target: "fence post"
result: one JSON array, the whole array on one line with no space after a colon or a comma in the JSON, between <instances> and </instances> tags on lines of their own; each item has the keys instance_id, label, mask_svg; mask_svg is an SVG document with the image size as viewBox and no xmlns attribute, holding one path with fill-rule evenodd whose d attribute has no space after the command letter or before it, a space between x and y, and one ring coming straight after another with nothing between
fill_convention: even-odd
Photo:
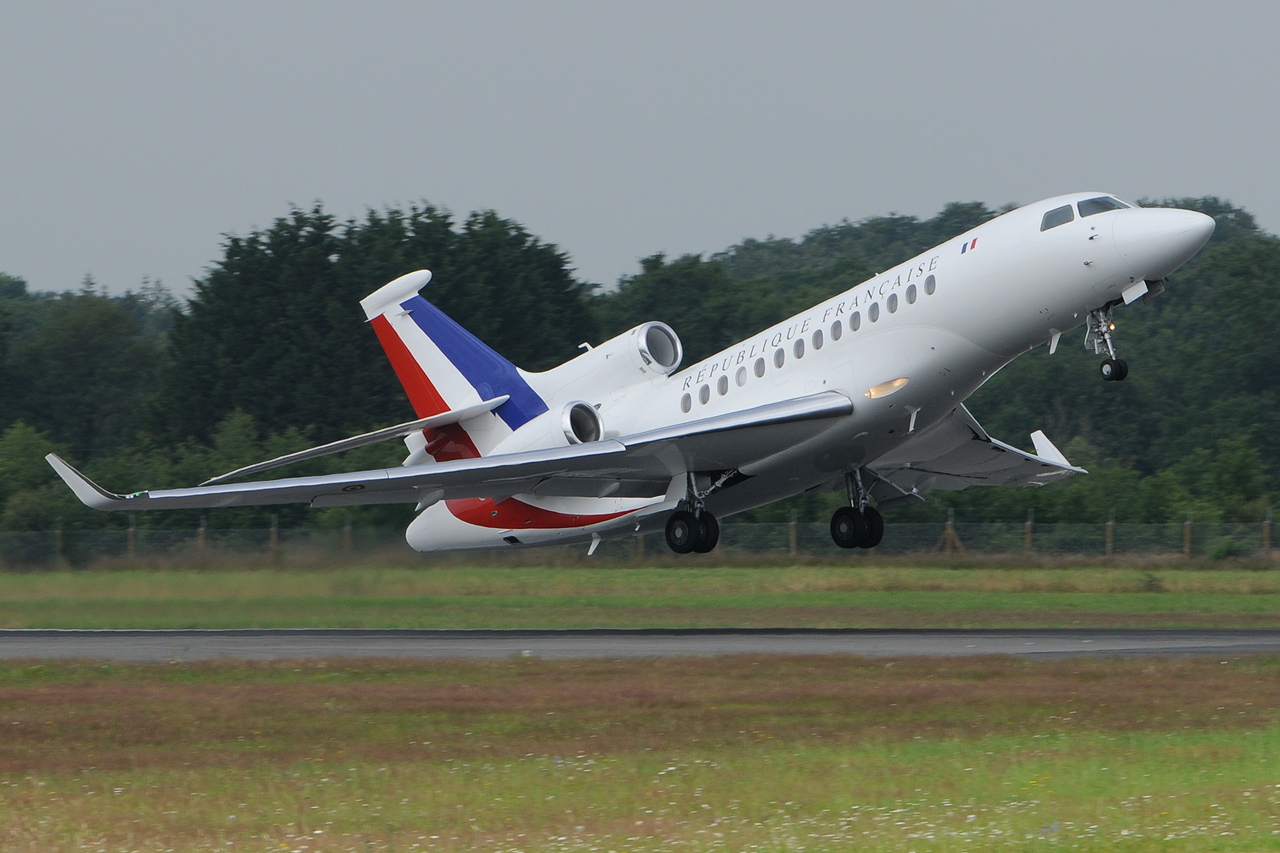
<instances>
[{"instance_id":1,"label":"fence post","mask_svg":"<svg viewBox=\"0 0 1280 853\"><path fill-rule=\"evenodd\" d=\"M791 513L791 520L789 524L789 529L788 533L789 541L789 556L796 557L798 552L797 533L797 511L793 509Z\"/></svg>"},{"instance_id":2,"label":"fence post","mask_svg":"<svg viewBox=\"0 0 1280 853\"><path fill-rule=\"evenodd\" d=\"M935 547L935 551L942 550L947 554L951 554L956 550L962 555L967 555L964 547L954 530L954 508L948 508L948 515L946 525L943 533L938 543Z\"/></svg>"},{"instance_id":3,"label":"fence post","mask_svg":"<svg viewBox=\"0 0 1280 853\"><path fill-rule=\"evenodd\" d=\"M1109 516L1105 528L1105 556L1112 557L1114 550L1114 537L1115 511L1112 507L1109 512Z\"/></svg>"},{"instance_id":4,"label":"fence post","mask_svg":"<svg viewBox=\"0 0 1280 853\"><path fill-rule=\"evenodd\" d=\"M1272 510L1269 506L1266 511L1266 515L1263 524L1263 558L1270 561L1272 555L1271 550Z\"/></svg>"},{"instance_id":5,"label":"fence post","mask_svg":"<svg viewBox=\"0 0 1280 853\"><path fill-rule=\"evenodd\" d=\"M1025 523L1024 538L1024 550L1026 554L1031 554L1033 550L1033 539L1034 509L1028 507L1027 515L1027 519Z\"/></svg>"},{"instance_id":6,"label":"fence post","mask_svg":"<svg viewBox=\"0 0 1280 853\"><path fill-rule=\"evenodd\" d=\"M136 515L130 513L129 526L127 532L126 553L128 558L132 559L136 557Z\"/></svg>"},{"instance_id":7,"label":"fence post","mask_svg":"<svg viewBox=\"0 0 1280 853\"><path fill-rule=\"evenodd\" d=\"M54 532L54 548L55 552L54 557L56 566L62 566L64 562L63 534L60 521Z\"/></svg>"},{"instance_id":8,"label":"fence post","mask_svg":"<svg viewBox=\"0 0 1280 853\"><path fill-rule=\"evenodd\" d=\"M345 515L344 525L342 531L342 548L345 553L350 553L353 549L353 532L350 512L348 511Z\"/></svg>"},{"instance_id":9,"label":"fence post","mask_svg":"<svg viewBox=\"0 0 1280 853\"><path fill-rule=\"evenodd\" d=\"M278 514L272 512L271 521L271 526L269 532L269 550L273 559L278 557L280 553L279 544L278 519Z\"/></svg>"},{"instance_id":10,"label":"fence post","mask_svg":"<svg viewBox=\"0 0 1280 853\"><path fill-rule=\"evenodd\" d=\"M1190 558L1192 549L1192 535L1193 511L1189 507L1186 522L1184 523L1183 550L1184 557Z\"/></svg>"}]
</instances>

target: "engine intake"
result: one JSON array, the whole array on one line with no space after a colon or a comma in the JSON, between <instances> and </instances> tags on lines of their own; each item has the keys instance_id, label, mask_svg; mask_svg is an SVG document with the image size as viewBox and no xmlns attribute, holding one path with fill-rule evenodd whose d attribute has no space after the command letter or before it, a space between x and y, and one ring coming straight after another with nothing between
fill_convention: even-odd
<instances>
[{"instance_id":1,"label":"engine intake","mask_svg":"<svg viewBox=\"0 0 1280 853\"><path fill-rule=\"evenodd\" d=\"M676 334L671 328L660 322L649 322L637 327L636 332L638 340L638 353L645 366L652 366L668 375L674 371L682 359L682 346Z\"/></svg>"},{"instance_id":2,"label":"engine intake","mask_svg":"<svg viewBox=\"0 0 1280 853\"><path fill-rule=\"evenodd\" d=\"M570 444L581 444L599 441L604 435L603 419L597 409L583 401L575 401L565 405L562 414L562 425L564 433Z\"/></svg>"}]
</instances>

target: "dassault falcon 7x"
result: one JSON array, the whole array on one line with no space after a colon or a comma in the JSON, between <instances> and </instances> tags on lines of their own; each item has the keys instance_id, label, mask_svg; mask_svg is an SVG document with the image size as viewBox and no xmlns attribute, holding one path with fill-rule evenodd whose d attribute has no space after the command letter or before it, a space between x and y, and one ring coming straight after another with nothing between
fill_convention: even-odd
<instances>
[{"instance_id":1,"label":"dassault falcon 7x","mask_svg":"<svg viewBox=\"0 0 1280 853\"><path fill-rule=\"evenodd\" d=\"M830 521L833 540L843 548L874 548L884 535L883 509L922 500L929 489L956 490L972 485L1041 485L1079 473L1040 430L1032 434L1033 454L990 438L962 402L1013 358L1046 341L1052 354L1065 330L1086 326L1085 346L1102 356L1102 379L1123 381L1129 369L1115 350L1113 308L1161 294L1167 277L1209 241L1215 221L1195 211L1139 208L1104 193L1063 195L1010 211L717 354L682 369L682 346L675 332L662 322L646 322L546 372L530 373L515 367L419 295L432 276L424 270L401 276L360 301L419 419L232 471L194 487L120 495L103 490L55 455L47 459L85 505L102 510L199 508L303 502L318 507L400 502L416 504L418 514L405 533L408 543L421 551L590 543L660 530L676 553L711 551L720 537L717 518L810 490L839 491L849 498ZM290 463L399 437L409 452L400 468L236 483L229 481Z\"/></svg>"}]
</instances>

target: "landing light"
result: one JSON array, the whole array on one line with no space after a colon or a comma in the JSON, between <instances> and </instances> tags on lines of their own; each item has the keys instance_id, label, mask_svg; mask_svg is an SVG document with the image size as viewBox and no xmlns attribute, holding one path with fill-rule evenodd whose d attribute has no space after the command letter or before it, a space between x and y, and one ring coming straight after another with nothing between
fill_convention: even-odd
<instances>
[{"instance_id":1,"label":"landing light","mask_svg":"<svg viewBox=\"0 0 1280 853\"><path fill-rule=\"evenodd\" d=\"M874 386L865 392L865 396L870 399L876 399L890 396L908 384L909 379L905 377L900 377Z\"/></svg>"}]
</instances>

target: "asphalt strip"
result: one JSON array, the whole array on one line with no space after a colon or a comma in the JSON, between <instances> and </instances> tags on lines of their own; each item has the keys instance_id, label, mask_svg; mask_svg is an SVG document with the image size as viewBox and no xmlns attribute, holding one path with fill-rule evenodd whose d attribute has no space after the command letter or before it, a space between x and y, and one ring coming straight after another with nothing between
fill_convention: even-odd
<instances>
[{"instance_id":1,"label":"asphalt strip","mask_svg":"<svg viewBox=\"0 0 1280 853\"><path fill-rule=\"evenodd\" d=\"M449 659L498 659L517 656L544 658L606 658L712 656L747 654L813 655L845 654L887 658L998 655L1056 658L1079 656L1236 656L1248 654L1280 654L1280 630L936 629L723 629L436 630L288 629L258 630L76 630L34 629L0 630L0 659L88 659L130 662L352 658Z\"/></svg>"}]
</instances>

